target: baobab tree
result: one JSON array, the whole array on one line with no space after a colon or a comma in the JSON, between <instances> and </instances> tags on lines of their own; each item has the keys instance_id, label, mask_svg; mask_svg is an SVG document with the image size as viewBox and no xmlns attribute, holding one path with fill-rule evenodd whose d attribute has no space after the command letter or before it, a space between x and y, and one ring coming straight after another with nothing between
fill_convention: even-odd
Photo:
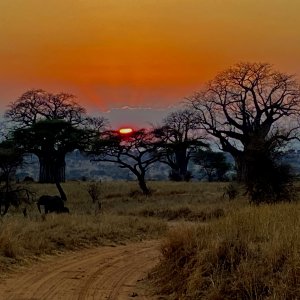
<instances>
[{"instance_id":1,"label":"baobab tree","mask_svg":"<svg viewBox=\"0 0 300 300\"><path fill-rule=\"evenodd\" d=\"M39 159L40 164L39 175L39 182L44 183L48 182L52 183L63 182L65 181L65 158L66 154L76 149L82 149L88 134L84 129L77 128L71 125L70 123L63 120L51 119L53 120L41 120L29 127L16 129L12 132L12 137L16 144L23 152L35 154Z\"/></svg>"},{"instance_id":2,"label":"baobab tree","mask_svg":"<svg viewBox=\"0 0 300 300\"><path fill-rule=\"evenodd\" d=\"M54 94L39 89L34 90L30 90L21 95L15 102L11 103L5 115L11 122L15 124L15 129L12 134L16 141L26 152L37 154L40 165L39 182L61 182L65 181L65 154L79 148L84 141L98 132L101 126L105 124L104 119L100 117L96 118L88 117L84 108L75 101L75 96L65 93Z\"/></svg>"},{"instance_id":3,"label":"baobab tree","mask_svg":"<svg viewBox=\"0 0 300 300\"><path fill-rule=\"evenodd\" d=\"M189 109L182 109L171 113L162 121L162 126L155 128L154 131L156 137L160 142L160 161L170 166L171 170L171 175L175 177L178 180L188 180L189 176L188 167L189 162L193 155L198 149L202 149L207 147L207 145L204 141L204 136L203 131L198 130L197 116L193 110Z\"/></svg>"},{"instance_id":4,"label":"baobab tree","mask_svg":"<svg viewBox=\"0 0 300 300\"><path fill-rule=\"evenodd\" d=\"M240 63L220 73L201 90L188 99L192 107L198 115L198 125L209 134L217 139L222 150L231 154L235 160L237 171L237 177L239 181L246 181L249 173L249 168L253 164L253 159L271 152L285 143L297 137L299 126L298 120L300 109L300 88L294 76L273 70L270 64L263 63Z\"/></svg>"}]
</instances>

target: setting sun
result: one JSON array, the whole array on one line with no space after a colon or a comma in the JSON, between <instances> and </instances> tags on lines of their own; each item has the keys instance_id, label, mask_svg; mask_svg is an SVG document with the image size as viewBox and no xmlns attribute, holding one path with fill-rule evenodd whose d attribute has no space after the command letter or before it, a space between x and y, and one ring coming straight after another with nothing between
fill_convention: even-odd
<instances>
[{"instance_id":1,"label":"setting sun","mask_svg":"<svg viewBox=\"0 0 300 300\"><path fill-rule=\"evenodd\" d=\"M119 133L122 134L128 134L133 132L133 129L131 128L121 128L120 130L119 128Z\"/></svg>"}]
</instances>

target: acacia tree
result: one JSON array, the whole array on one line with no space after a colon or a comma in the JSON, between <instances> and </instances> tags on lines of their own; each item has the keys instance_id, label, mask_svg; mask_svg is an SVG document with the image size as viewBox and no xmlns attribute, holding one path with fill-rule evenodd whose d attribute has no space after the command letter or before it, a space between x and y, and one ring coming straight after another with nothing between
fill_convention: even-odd
<instances>
[{"instance_id":1,"label":"acacia tree","mask_svg":"<svg viewBox=\"0 0 300 300\"><path fill-rule=\"evenodd\" d=\"M21 97L11 104L5 115L9 120L15 123L16 127L13 134L20 147L23 147L27 152L37 154L40 165L39 182L61 182L65 181L65 155L79 147L83 140L88 138L96 130L91 130L90 125L98 130L100 127L100 122L104 126L104 119L100 117L98 119L87 117L85 109L76 102L74 96L66 93L53 94L42 90L31 90L24 93Z\"/></svg>"},{"instance_id":2,"label":"acacia tree","mask_svg":"<svg viewBox=\"0 0 300 300\"><path fill-rule=\"evenodd\" d=\"M226 178L226 174L230 169L230 165L226 160L226 158L223 152L215 152L210 149L206 150L201 150L200 148L195 154L193 158L194 163L200 166L200 170L204 178L205 176L209 182L214 181L224 181Z\"/></svg>"},{"instance_id":3,"label":"acacia tree","mask_svg":"<svg viewBox=\"0 0 300 300\"><path fill-rule=\"evenodd\" d=\"M197 150L208 146L204 142L203 132L201 133L198 129L197 119L194 111L187 109L183 109L171 113L164 119L161 126L154 129L155 136L160 142L160 161L170 166L171 170L172 170L170 174L178 180L188 180L188 164L193 154Z\"/></svg>"},{"instance_id":4,"label":"acacia tree","mask_svg":"<svg viewBox=\"0 0 300 300\"><path fill-rule=\"evenodd\" d=\"M118 164L120 168L126 168L135 175L143 194L149 195L150 191L146 183L146 174L153 163L159 160L159 156L157 152L159 145L155 142L155 138L152 132L145 129L141 129L128 134L121 134L117 131L107 131L97 138L94 141L87 153L92 156L92 161L110 162Z\"/></svg>"},{"instance_id":5,"label":"acacia tree","mask_svg":"<svg viewBox=\"0 0 300 300\"><path fill-rule=\"evenodd\" d=\"M237 171L237 179L243 182L247 180L253 157L257 157L261 153L269 153L287 141L296 138L299 126L298 119L300 108L300 88L293 75L290 75L273 70L269 64L263 63L240 63L220 73L208 83L206 88L196 93L188 100L197 113L199 126L212 136L217 138L223 151L230 153L235 160Z\"/></svg>"}]
</instances>

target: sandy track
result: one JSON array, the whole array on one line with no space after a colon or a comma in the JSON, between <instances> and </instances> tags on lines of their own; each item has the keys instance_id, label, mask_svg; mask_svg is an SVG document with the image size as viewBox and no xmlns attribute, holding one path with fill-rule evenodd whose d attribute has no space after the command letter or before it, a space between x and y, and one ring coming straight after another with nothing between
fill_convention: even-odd
<instances>
[{"instance_id":1,"label":"sandy track","mask_svg":"<svg viewBox=\"0 0 300 300\"><path fill-rule=\"evenodd\" d=\"M62 299L66 300L70 299L74 300L93 299L121 299L153 299L145 295L144 291L137 287L137 281L145 277L148 271L157 263L159 254L158 247L158 241L147 241L144 242L114 247L102 247L95 249L84 250L74 253L67 254L57 258L51 258L49 261L37 264L31 268L15 273L0 283L0 299L30 300L45 299Z\"/></svg>"}]
</instances>

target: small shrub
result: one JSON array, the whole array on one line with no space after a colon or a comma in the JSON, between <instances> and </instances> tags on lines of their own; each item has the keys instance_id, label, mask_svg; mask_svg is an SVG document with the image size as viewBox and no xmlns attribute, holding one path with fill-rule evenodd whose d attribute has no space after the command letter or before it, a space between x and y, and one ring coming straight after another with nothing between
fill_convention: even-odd
<instances>
[{"instance_id":1,"label":"small shrub","mask_svg":"<svg viewBox=\"0 0 300 300\"><path fill-rule=\"evenodd\" d=\"M239 193L238 191L238 187L234 184L231 183L224 188L223 198L225 198L225 197L229 199L229 200L233 200L237 197Z\"/></svg>"},{"instance_id":2,"label":"small shrub","mask_svg":"<svg viewBox=\"0 0 300 300\"><path fill-rule=\"evenodd\" d=\"M85 176L82 176L81 179L81 181L85 182L89 179Z\"/></svg>"},{"instance_id":3,"label":"small shrub","mask_svg":"<svg viewBox=\"0 0 300 300\"><path fill-rule=\"evenodd\" d=\"M271 159L265 159L264 163L259 160L254 164L247 180L246 181L246 189L251 203L258 204L265 202L266 203L273 203L281 201L290 201L294 199L295 192L293 182L293 177L290 166L282 164L279 164Z\"/></svg>"},{"instance_id":4,"label":"small shrub","mask_svg":"<svg viewBox=\"0 0 300 300\"><path fill-rule=\"evenodd\" d=\"M92 199L93 203L95 203L99 201L101 196L101 187L99 183L91 183L87 186L87 190L89 194Z\"/></svg>"}]
</instances>

